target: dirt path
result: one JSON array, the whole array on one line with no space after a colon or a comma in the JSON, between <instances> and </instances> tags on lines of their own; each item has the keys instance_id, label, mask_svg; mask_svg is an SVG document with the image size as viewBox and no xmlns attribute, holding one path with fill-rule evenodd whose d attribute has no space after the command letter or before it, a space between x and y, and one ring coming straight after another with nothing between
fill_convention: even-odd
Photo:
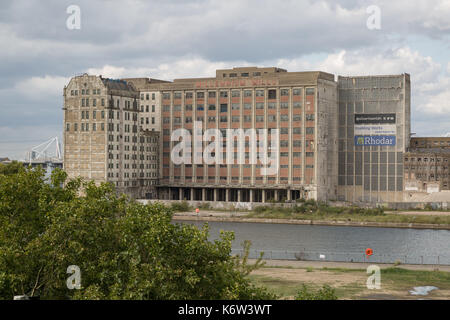
<instances>
[{"instance_id":1,"label":"dirt path","mask_svg":"<svg viewBox=\"0 0 450 320\"><path fill-rule=\"evenodd\" d=\"M327 262L299 262L287 263L284 261L269 261L266 267L253 271L251 275L260 285L263 285L274 291L285 299L293 299L296 291L303 283L317 288L327 284L335 288L340 299L388 300L405 299L411 300L424 299L450 299L450 290L446 289L440 289L433 291L428 296L417 296L413 295L409 292L414 286L413 282L409 285L401 282L383 279L383 272L381 271L381 289L367 289L366 282L369 275L365 272L366 264L329 263ZM346 270L324 270L323 267L332 268L345 268ZM348 270L348 264L354 267L363 270ZM411 270L417 270L415 266L402 266L402 268L407 267L414 268ZM381 269L391 266L389 265L380 265Z\"/></svg>"},{"instance_id":2,"label":"dirt path","mask_svg":"<svg viewBox=\"0 0 450 320\"><path fill-rule=\"evenodd\" d=\"M386 214L390 214L407 215L419 215L438 216L450 216L450 211L386 211Z\"/></svg>"}]
</instances>

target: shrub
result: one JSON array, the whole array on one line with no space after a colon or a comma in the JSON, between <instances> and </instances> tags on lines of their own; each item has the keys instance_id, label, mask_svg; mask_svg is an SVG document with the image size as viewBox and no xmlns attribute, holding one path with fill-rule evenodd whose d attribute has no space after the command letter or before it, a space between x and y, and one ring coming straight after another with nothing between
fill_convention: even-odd
<instances>
[{"instance_id":1,"label":"shrub","mask_svg":"<svg viewBox=\"0 0 450 320\"><path fill-rule=\"evenodd\" d=\"M171 209L175 212L184 212L192 210L192 207L185 201L181 201L183 202L175 202L171 204Z\"/></svg>"},{"instance_id":2,"label":"shrub","mask_svg":"<svg viewBox=\"0 0 450 320\"><path fill-rule=\"evenodd\" d=\"M331 287L328 285L324 285L318 290L317 291L308 286L304 284L302 286L297 293L297 294L295 298L297 300L337 300L338 298L336 294L335 289Z\"/></svg>"}]
</instances>

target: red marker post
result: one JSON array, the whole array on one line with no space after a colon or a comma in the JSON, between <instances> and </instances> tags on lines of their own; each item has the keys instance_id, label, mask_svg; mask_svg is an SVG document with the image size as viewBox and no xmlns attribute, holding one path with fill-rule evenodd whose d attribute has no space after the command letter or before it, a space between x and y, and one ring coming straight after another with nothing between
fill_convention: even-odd
<instances>
[{"instance_id":1,"label":"red marker post","mask_svg":"<svg viewBox=\"0 0 450 320\"><path fill-rule=\"evenodd\" d=\"M373 250L371 248L367 248L365 251L366 256L369 261L369 258L372 254L373 256Z\"/></svg>"}]
</instances>

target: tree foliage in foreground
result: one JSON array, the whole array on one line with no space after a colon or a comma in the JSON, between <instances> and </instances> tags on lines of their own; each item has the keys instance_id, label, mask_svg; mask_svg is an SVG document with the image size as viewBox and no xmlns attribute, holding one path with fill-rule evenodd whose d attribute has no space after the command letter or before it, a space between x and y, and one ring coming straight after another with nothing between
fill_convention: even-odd
<instances>
[{"instance_id":1,"label":"tree foliage in foreground","mask_svg":"<svg viewBox=\"0 0 450 320\"><path fill-rule=\"evenodd\" d=\"M192 225L171 223L172 211L161 204L143 205L129 200L125 197L117 197L114 188L109 184L97 185L77 179L68 181L66 173L60 170L55 171L46 184L43 170L24 169L17 166L13 168L0 167L0 299L11 299L15 295L39 296L43 299L269 299L276 298L264 289L253 286L246 277L253 267L230 255L233 232L222 232L219 240L208 242L208 225L200 229ZM81 290L71 290L67 288L66 281L69 276L66 272L69 265L78 265L81 271Z\"/></svg>"}]
</instances>

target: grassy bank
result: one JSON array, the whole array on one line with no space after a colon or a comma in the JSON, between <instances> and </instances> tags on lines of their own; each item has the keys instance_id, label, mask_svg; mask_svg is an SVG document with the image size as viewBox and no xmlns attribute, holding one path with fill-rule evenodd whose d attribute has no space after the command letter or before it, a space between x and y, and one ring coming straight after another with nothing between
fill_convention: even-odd
<instances>
[{"instance_id":1,"label":"grassy bank","mask_svg":"<svg viewBox=\"0 0 450 320\"><path fill-rule=\"evenodd\" d=\"M450 299L450 273L439 271L422 271L408 270L396 267L383 269L381 271L381 289L375 290L369 290L366 286L367 275L366 270L360 269L324 268L300 268L300 269L276 267L266 267L250 275L250 278L253 283L267 288L282 299L292 299L304 283L318 290L322 285L327 284L334 288L339 299L413 299L418 297L410 295L409 291L418 286L434 286L440 289L432 292L426 298L446 299Z\"/></svg>"},{"instance_id":2,"label":"grassy bank","mask_svg":"<svg viewBox=\"0 0 450 320\"><path fill-rule=\"evenodd\" d=\"M377 208L343 207L333 207L322 203L318 203L314 201L307 201L296 204L293 208L286 208L274 206L264 206L255 208L255 210L249 213L246 217L252 218L287 219L310 220L348 221L361 222L377 222L382 223L386 222L401 223L445 224L450 224L450 216L418 215L402 215L388 214L381 208Z\"/></svg>"}]
</instances>

